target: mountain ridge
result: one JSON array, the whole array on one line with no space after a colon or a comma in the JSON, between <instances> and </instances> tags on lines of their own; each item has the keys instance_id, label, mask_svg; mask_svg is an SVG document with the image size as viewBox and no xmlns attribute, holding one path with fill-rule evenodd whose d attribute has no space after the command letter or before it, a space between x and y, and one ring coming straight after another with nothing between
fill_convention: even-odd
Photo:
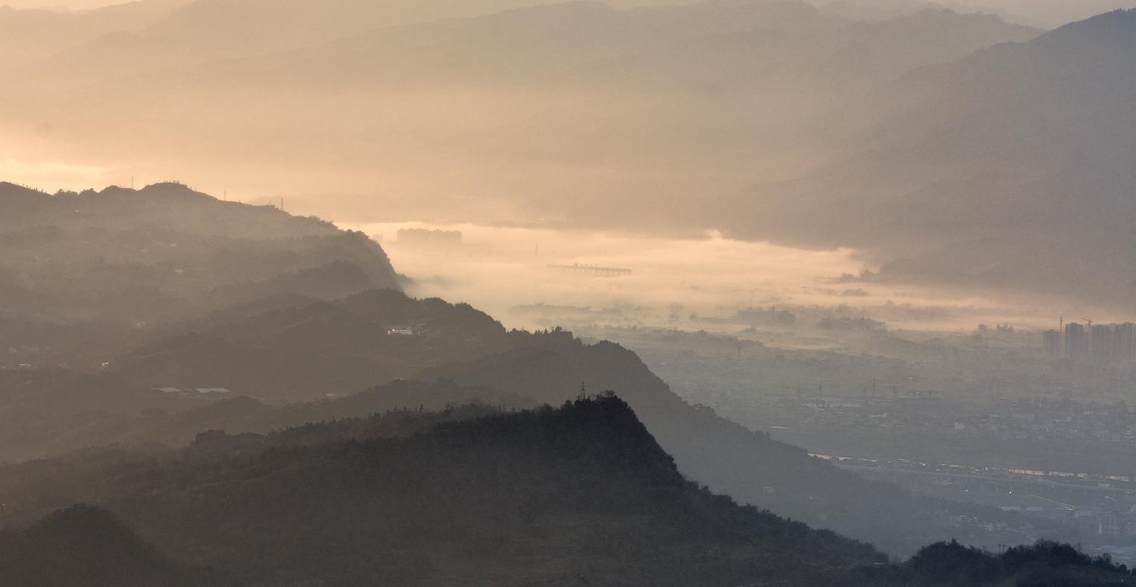
<instances>
[{"instance_id":1,"label":"mountain ridge","mask_svg":"<svg viewBox=\"0 0 1136 587\"><path fill-rule=\"evenodd\" d=\"M1136 218L1136 202L1130 197L1136 182L1129 163L1136 156L1131 113L1136 106L1136 76L1129 64L1136 55L1132 34L1136 12L1121 10L1062 27L1028 42L998 45L952 63L921 68L894 82L889 95L874 98L890 103L861 151L788 183L765 186L723 204L723 209L769 195L770 201L754 208L767 211L768 221L759 214L732 223L740 237L752 238L764 235L783 242L817 246L852 246L865 251L883 267L883 278L968 287L987 287L1079 297L1114 305L1133 292L1132 249L1124 228Z\"/></svg>"},{"instance_id":2,"label":"mountain ridge","mask_svg":"<svg viewBox=\"0 0 1136 587\"><path fill-rule=\"evenodd\" d=\"M136 190L111 186L100 191L62 192L53 195L10 184L0 184L0 235L8 256L0 261L0 273L10 285L7 312L21 311L45 319L119 321L134 325L199 315L236 302L288 291L335 298L379 287L400 289L404 281L394 270L384 250L362 233L341 230L333 224L313 217L296 217L276 208L220 200L179 183L163 183ZM18 293L33 291L38 299Z\"/></svg>"},{"instance_id":3,"label":"mountain ridge","mask_svg":"<svg viewBox=\"0 0 1136 587\"><path fill-rule=\"evenodd\" d=\"M95 469L94 476L74 488L133 525L147 541L194 564L206 564L243 582L291 585L318 578L350 584L383 579L401 584L441 585L454 583L507 585L604 583L614 585L736 585L745 578L793 580L799 585L823 584L854 566L884 560L871 547L732 503L685 480L627 405L612 395L566 403L563 407L440 423L429 431L405 437L274 448L253 456L223 452L187 453L184 458L134 460L128 469ZM281 530L296 519L306 520L304 534ZM157 472L179 461L183 472L172 477Z\"/></svg>"}]
</instances>

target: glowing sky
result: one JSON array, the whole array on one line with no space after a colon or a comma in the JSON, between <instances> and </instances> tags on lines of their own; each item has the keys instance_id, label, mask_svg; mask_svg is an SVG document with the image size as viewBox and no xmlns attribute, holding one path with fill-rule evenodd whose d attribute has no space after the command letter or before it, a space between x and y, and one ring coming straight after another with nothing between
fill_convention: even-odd
<instances>
[{"instance_id":1,"label":"glowing sky","mask_svg":"<svg viewBox=\"0 0 1136 587\"><path fill-rule=\"evenodd\" d=\"M995 12L1038 26L1055 26L1115 9L1136 7L1136 0L942 0L937 3L945 6ZM0 0L0 5L8 5L19 8L85 9L114 4L121 4L124 0ZM659 4L658 0L620 0L617 4ZM897 1L885 0L859 0L867 5L877 4L894 5ZM682 3L681 0L674 0L674 3ZM827 3L823 0L817 4Z\"/></svg>"}]
</instances>

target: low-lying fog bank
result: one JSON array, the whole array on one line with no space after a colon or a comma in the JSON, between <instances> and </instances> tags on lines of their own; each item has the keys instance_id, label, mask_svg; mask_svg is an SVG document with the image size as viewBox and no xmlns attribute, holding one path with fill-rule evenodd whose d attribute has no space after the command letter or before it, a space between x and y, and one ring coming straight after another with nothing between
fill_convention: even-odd
<instances>
[{"instance_id":1,"label":"low-lying fog bank","mask_svg":"<svg viewBox=\"0 0 1136 587\"><path fill-rule=\"evenodd\" d=\"M759 321L774 325L785 317L779 310L815 317L832 329L887 328L926 331L971 331L981 324L1009 324L1019 329L1051 328L1060 315L1076 316L1091 311L1061 300L1034 299L1026 301L993 294L965 294L875 281L866 262L851 249L809 250L728 239L712 232L697 240L525 227L493 227L468 224L439 226L421 223L348 224L380 241L401 271L413 280L412 293L471 303L492 313L511 327L538 328L576 323L652 326L737 333Z\"/></svg>"}]
</instances>

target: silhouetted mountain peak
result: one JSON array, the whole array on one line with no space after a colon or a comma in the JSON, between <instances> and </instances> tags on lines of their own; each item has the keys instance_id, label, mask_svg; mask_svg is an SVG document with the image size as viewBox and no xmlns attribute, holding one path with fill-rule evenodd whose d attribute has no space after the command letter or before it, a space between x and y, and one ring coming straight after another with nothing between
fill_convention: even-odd
<instances>
[{"instance_id":1,"label":"silhouetted mountain peak","mask_svg":"<svg viewBox=\"0 0 1136 587\"><path fill-rule=\"evenodd\" d=\"M17 201L22 205L32 207L37 211L57 206L75 205L79 203L96 206L113 203L122 204L129 202L133 205L142 204L153 204L166 200L180 200L184 202L200 201L201 203L216 202L216 198L191 190L187 185L171 182L154 184L138 190L116 186L110 186L100 190L89 189L78 192L62 190L53 194L6 182L0 182L0 203Z\"/></svg>"},{"instance_id":2,"label":"silhouetted mountain peak","mask_svg":"<svg viewBox=\"0 0 1136 587\"><path fill-rule=\"evenodd\" d=\"M578 16L586 15L607 14L615 12L613 8L607 4L593 0L571 0L569 1L533 7L525 7L506 11L501 14L515 14L524 13L545 15L549 17Z\"/></svg>"},{"instance_id":3,"label":"silhouetted mountain peak","mask_svg":"<svg viewBox=\"0 0 1136 587\"><path fill-rule=\"evenodd\" d=\"M1015 68L1039 70L1054 69L1070 63L1088 63L1098 59L1104 62L1097 71L1106 73L1112 63L1119 59L1126 63L1136 49L1136 9L1126 11L1122 9L1102 14L1086 20L1075 22L1045 33L1026 43L1001 45L979 52L969 59L963 61L960 65L976 62L981 63L1002 55L1014 55L1030 61L1012 61ZM1002 62L995 60L994 64Z\"/></svg>"},{"instance_id":4,"label":"silhouetted mountain peak","mask_svg":"<svg viewBox=\"0 0 1136 587\"><path fill-rule=\"evenodd\" d=\"M538 451L547 456L575 460L587 459L597 466L606 466L625 471L631 469L648 470L658 479L677 484L684 482L673 460L659 445L629 405L611 392L600 395L568 402L558 409L551 408L440 424L428 434L443 442L460 446L471 438L488 438L505 445Z\"/></svg>"},{"instance_id":5,"label":"silhouetted mountain peak","mask_svg":"<svg viewBox=\"0 0 1136 587\"><path fill-rule=\"evenodd\" d=\"M109 546L123 549L127 551L139 551L144 550L134 533L111 513L101 508L80 504L67 509L55 512L27 531L28 538L35 540L44 540L65 542L71 549L78 550L93 547Z\"/></svg>"},{"instance_id":6,"label":"silhouetted mountain peak","mask_svg":"<svg viewBox=\"0 0 1136 587\"><path fill-rule=\"evenodd\" d=\"M132 459L132 475L117 475L117 466L60 468L73 484L101 488L101 503L131 522L162 551L210 564L252 585L446 585L455 583L497 585L737 585L777 579L796 585L826 585L850 567L884 560L874 548L746 507L686 480L626 402L609 393L530 411L497 414L475 407L466 414L399 412L367 419L390 434L357 435L363 429L344 421L310 424L268 435L207 432L191 447L177 453ZM51 566L43 557L25 563L36 572ZM138 581L105 580L101 585L139 585ZM51 554L68 552L47 543ZM566 571L579 580L563 582Z\"/></svg>"},{"instance_id":7,"label":"silhouetted mountain peak","mask_svg":"<svg viewBox=\"0 0 1136 587\"><path fill-rule=\"evenodd\" d=\"M22 585L42 587L89 587L115 585L121 587L136 587L221 584L200 571L187 569L168 560L144 542L112 513L103 509L87 505L76 505L49 515L6 545L0 544L0 583L7 585Z\"/></svg>"},{"instance_id":8,"label":"silhouetted mountain peak","mask_svg":"<svg viewBox=\"0 0 1136 587\"><path fill-rule=\"evenodd\" d=\"M0 210L13 211L11 210L22 209L28 206L33 205L42 197L46 197L47 194L16 184L5 182L0 182Z\"/></svg>"},{"instance_id":9,"label":"silhouetted mountain peak","mask_svg":"<svg viewBox=\"0 0 1136 587\"><path fill-rule=\"evenodd\" d=\"M276 207L221 200L180 183L166 182L137 189L113 186L100 190L62 191L53 195L11 184L0 184L0 232L5 238L6 266L15 282L42 295L32 303L47 315L121 317L133 322L150 322L160 315L165 320L184 318L229 305L286 293L330 300L373 288L398 288L402 284L381 247L362 233L342 230L319 218L294 216ZM98 312L75 304L77 295L102 306ZM49 256L41 248L51 243ZM67 272L67 279L59 279L59 271Z\"/></svg>"},{"instance_id":10,"label":"silhouetted mountain peak","mask_svg":"<svg viewBox=\"0 0 1136 587\"><path fill-rule=\"evenodd\" d=\"M42 193L27 187L0 180L0 195L8 196L9 195L41 195Z\"/></svg>"},{"instance_id":11,"label":"silhouetted mountain peak","mask_svg":"<svg viewBox=\"0 0 1136 587\"><path fill-rule=\"evenodd\" d=\"M152 197L175 197L206 200L209 201L217 201L217 198L191 189L188 185L177 182L162 182L149 185L139 190L135 190L114 186L106 188L102 193L105 194L119 192L134 192L140 195Z\"/></svg>"},{"instance_id":12,"label":"silhouetted mountain peak","mask_svg":"<svg viewBox=\"0 0 1136 587\"><path fill-rule=\"evenodd\" d=\"M1038 43L1050 43L1066 41L1075 38L1090 38L1099 43L1124 43L1130 46L1136 46L1136 9L1120 9L1104 13L1088 19L1068 24L1043 35L1038 39Z\"/></svg>"},{"instance_id":13,"label":"silhouetted mountain peak","mask_svg":"<svg viewBox=\"0 0 1136 587\"><path fill-rule=\"evenodd\" d=\"M929 26L948 24L983 23L998 27L1015 28L1025 31L1041 32L1022 25L1012 25L1000 16L994 14L975 12L977 13L964 13L942 6L927 6L907 15L895 17L896 22Z\"/></svg>"}]
</instances>

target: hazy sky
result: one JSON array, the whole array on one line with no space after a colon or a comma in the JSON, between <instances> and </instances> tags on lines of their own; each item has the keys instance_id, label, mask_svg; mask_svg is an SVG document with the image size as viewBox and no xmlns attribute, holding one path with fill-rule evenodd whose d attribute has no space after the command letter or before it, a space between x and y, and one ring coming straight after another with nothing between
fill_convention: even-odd
<instances>
[{"instance_id":1,"label":"hazy sky","mask_svg":"<svg viewBox=\"0 0 1136 587\"><path fill-rule=\"evenodd\" d=\"M1018 20L1040 26L1055 26L1115 9L1136 7L1136 0L941 0L937 3L951 6L966 7L997 12L1014 17ZM123 3L123 0L0 0L0 4L21 8L52 8L81 9ZM821 0L815 3L837 2L891 5L901 3L906 0ZM636 4L655 4L668 3L655 0L621 0L608 3L621 5ZM674 3L685 3L681 0L674 0Z\"/></svg>"},{"instance_id":2,"label":"hazy sky","mask_svg":"<svg viewBox=\"0 0 1136 587\"><path fill-rule=\"evenodd\" d=\"M645 259L576 254L557 261L636 267L635 277L612 282L592 304L667 305L666 299L698 297L708 310L752 292L797 303L848 303L827 279L863 268L846 252L789 252L726 239L691 239L711 227L735 239L771 239L785 246L856 247L874 270L884 265L915 282L978 277L1070 296L1091 291L1107 301L1134 284L1124 230L1097 230L1101 222L1119 219L1064 195L1100 192L1101 209L1128 212L1119 193L1130 193L1123 117L1099 106L1124 89L1131 63L1122 51L1110 51L1120 62L1086 70L1116 73L1074 95L1063 64L1052 52L1085 44L1084 26L1023 50L1055 64L1049 77L1009 76L1006 92L946 86L924 101L922 85L895 82L912 69L955 61L994 44L1032 39L1038 32L987 18L958 18L941 12L852 26L802 5L766 7L756 0L622 14L581 4L363 34L383 22L403 22L455 8L553 3L558 0L343 0L231 0L232 11L190 11L145 33L100 42L98 23L123 26L117 19L43 19L65 32L0 35L19 51L0 53L16 79L31 79L5 93L0 119L0 178L49 191L176 180L227 199L261 202L286 198L289 211L353 223L410 221L626 232L620 242L598 239L598 251L660 251L659 259L689 259L685 266L652 265ZM1071 235L1084 226L1111 253L1087 269L1072 248L1048 243L1045 256L1014 239L1030 237L1015 213L1024 185L1039 203L1033 215ZM497 314L524 303L564 304L579 297L571 279L563 289L531 250L549 254L554 235L536 235L522 245L524 273L512 258L492 260L526 282L549 286L535 299L476 299ZM997 6L1037 16L1063 10L1094 14L1134 0L942 0L953 5ZM1032 88L1038 79L1055 88L1043 96L1087 95L1089 101L1038 100L1038 112L1056 111L1053 128L1010 116L983 127L985 113L1016 113L1014 88ZM766 266L734 262L710 273L730 276L706 291L691 292L685 284L710 282L703 258L788 258L783 265L825 268L806 277ZM414 269L439 267L435 259L395 259L424 284L455 289L422 293L466 299L502 284L422 278ZM888 290L855 302L941 304ZM813 0L886 9L913 5L919 0ZM104 0L0 0L25 4L89 7ZM1066 120L1089 120L1069 140L1051 141ZM1084 144L1103 154L1091 172L1080 164ZM666 298L646 301L619 290L624 283ZM88 40L59 53L59 41L86 34ZM974 68L966 61L948 79L967 79ZM750 280L777 273L772 292ZM668 3L673 0L610 0L615 5ZM666 283L642 283L650 275L681 276ZM943 141L940 127L966 131ZM1005 160L1015 172L987 173ZM140 0L164 6L197 0ZM1079 173L1053 172L1052 159ZM579 233L564 238L579 251ZM47 67L19 52L40 55ZM432 10L399 12L423 4Z\"/></svg>"},{"instance_id":3,"label":"hazy sky","mask_svg":"<svg viewBox=\"0 0 1136 587\"><path fill-rule=\"evenodd\" d=\"M114 0L8 0L0 4L21 8L47 8L80 9L93 8L103 6L122 3Z\"/></svg>"}]
</instances>

